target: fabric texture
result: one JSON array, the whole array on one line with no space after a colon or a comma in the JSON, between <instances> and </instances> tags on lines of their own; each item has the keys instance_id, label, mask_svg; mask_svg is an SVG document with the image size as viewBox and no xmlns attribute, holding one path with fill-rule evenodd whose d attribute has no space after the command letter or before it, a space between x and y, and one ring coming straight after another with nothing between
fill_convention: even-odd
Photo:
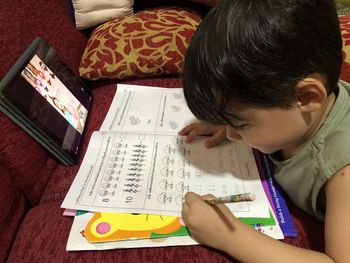
<instances>
[{"instance_id":1,"label":"fabric texture","mask_svg":"<svg viewBox=\"0 0 350 263\"><path fill-rule=\"evenodd\" d=\"M106 0L97 0L93 1L87 0L70 0L73 9L73 13L75 24L78 29L84 29L101 24L107 21L111 20L115 18L119 18L133 13L133 0L120 0L116 1Z\"/></svg>"},{"instance_id":2,"label":"fabric texture","mask_svg":"<svg viewBox=\"0 0 350 263\"><path fill-rule=\"evenodd\" d=\"M208 6L215 6L217 4L219 0L190 0L193 2L201 4Z\"/></svg>"},{"instance_id":3,"label":"fabric texture","mask_svg":"<svg viewBox=\"0 0 350 263\"><path fill-rule=\"evenodd\" d=\"M0 167L3 167L7 169L9 175L14 178L19 187L23 192L31 205L37 205L49 179L52 172L56 165L55 160L49 160L49 155L45 149L40 144L34 140L18 126L7 118L4 114L0 113L0 126L7 132L2 134L2 138L0 141ZM29 153L32 158L27 158Z\"/></svg>"},{"instance_id":4,"label":"fabric texture","mask_svg":"<svg viewBox=\"0 0 350 263\"><path fill-rule=\"evenodd\" d=\"M342 35L343 47L343 62L340 75L340 79L345 80L345 81L350 83L350 16L340 16L339 19L340 26L340 30Z\"/></svg>"},{"instance_id":5,"label":"fabric texture","mask_svg":"<svg viewBox=\"0 0 350 263\"><path fill-rule=\"evenodd\" d=\"M316 135L313 140L303 147L298 154L287 160L281 161L273 160L276 167L275 172L276 181L281 185L295 204L305 211L319 219L324 221L324 213L317 208L317 198L320 191L326 182L342 168L350 164L350 103L350 84L342 81L339 84L339 90L337 98L325 121Z\"/></svg>"},{"instance_id":6,"label":"fabric texture","mask_svg":"<svg viewBox=\"0 0 350 263\"><path fill-rule=\"evenodd\" d=\"M343 43L343 58L344 56L343 70L345 70L348 72L350 72L350 16L340 16L339 18L342 37ZM342 75L345 76L345 74ZM349 76L349 74L346 75Z\"/></svg>"},{"instance_id":7,"label":"fabric texture","mask_svg":"<svg viewBox=\"0 0 350 263\"><path fill-rule=\"evenodd\" d=\"M82 56L79 72L81 77L91 80L104 79L121 79L133 77L141 77L154 75L177 74L182 72L184 56L190 41L200 21L200 17L196 14L180 8L158 8L137 13L138 14L128 16L122 19L115 19L100 26L92 33L86 48Z\"/></svg>"},{"instance_id":8,"label":"fabric texture","mask_svg":"<svg viewBox=\"0 0 350 263\"><path fill-rule=\"evenodd\" d=\"M0 238L0 262L7 257L10 251L13 242L15 238L20 225L23 218L28 209L25 199L24 195L18 186L15 181L4 168L0 166L0 212L0 227L1 231Z\"/></svg>"}]
</instances>

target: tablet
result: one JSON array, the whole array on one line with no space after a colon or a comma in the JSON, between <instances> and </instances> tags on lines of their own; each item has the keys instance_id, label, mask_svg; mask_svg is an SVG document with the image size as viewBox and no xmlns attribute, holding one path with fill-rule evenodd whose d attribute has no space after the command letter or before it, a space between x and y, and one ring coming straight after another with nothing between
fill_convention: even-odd
<instances>
[{"instance_id":1,"label":"tablet","mask_svg":"<svg viewBox=\"0 0 350 263\"><path fill-rule=\"evenodd\" d=\"M88 116L91 103L91 97L84 82L77 76L73 72L62 60L53 48L44 40L40 38L36 38L8 72L0 83L0 110L26 131L65 165L73 165L78 162L81 150L82 143L87 125Z\"/></svg>"}]
</instances>

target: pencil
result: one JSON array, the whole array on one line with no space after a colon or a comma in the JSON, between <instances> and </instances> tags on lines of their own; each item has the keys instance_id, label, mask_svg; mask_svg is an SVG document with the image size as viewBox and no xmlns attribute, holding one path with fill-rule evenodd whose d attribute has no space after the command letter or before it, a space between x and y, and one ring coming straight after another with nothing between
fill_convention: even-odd
<instances>
[{"instance_id":1,"label":"pencil","mask_svg":"<svg viewBox=\"0 0 350 263\"><path fill-rule=\"evenodd\" d=\"M226 196L205 200L206 203L210 205L228 203L239 202L250 201L254 201L255 199L255 194L249 193L243 193L241 194Z\"/></svg>"}]
</instances>

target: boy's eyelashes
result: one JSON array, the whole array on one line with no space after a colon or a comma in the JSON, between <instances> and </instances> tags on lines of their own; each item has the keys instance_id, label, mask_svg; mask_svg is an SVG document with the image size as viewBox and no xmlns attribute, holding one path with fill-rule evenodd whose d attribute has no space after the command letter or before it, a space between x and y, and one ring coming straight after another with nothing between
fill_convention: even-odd
<instances>
[{"instance_id":1,"label":"boy's eyelashes","mask_svg":"<svg viewBox=\"0 0 350 263\"><path fill-rule=\"evenodd\" d=\"M248 125L248 123L241 124L237 124L229 123L228 125L233 128L238 130L246 128Z\"/></svg>"},{"instance_id":2,"label":"boy's eyelashes","mask_svg":"<svg viewBox=\"0 0 350 263\"><path fill-rule=\"evenodd\" d=\"M234 115L229 116L231 117L226 117L225 119L226 125L227 125L237 130L246 128L248 125L248 121L242 118L238 117Z\"/></svg>"},{"instance_id":3,"label":"boy's eyelashes","mask_svg":"<svg viewBox=\"0 0 350 263\"><path fill-rule=\"evenodd\" d=\"M249 124L247 121L239 120L231 120L227 119L226 121L226 125L227 125L233 128L238 130L246 128Z\"/></svg>"},{"instance_id":4,"label":"boy's eyelashes","mask_svg":"<svg viewBox=\"0 0 350 263\"><path fill-rule=\"evenodd\" d=\"M214 125L226 125L236 129L242 129L246 128L249 124L248 120L238 115L227 112L219 112L221 113L217 113L217 115L213 116L209 116L209 118L205 118L201 120L204 121Z\"/></svg>"},{"instance_id":5,"label":"boy's eyelashes","mask_svg":"<svg viewBox=\"0 0 350 263\"><path fill-rule=\"evenodd\" d=\"M227 119L229 118L226 118L222 120L202 120L209 123L210 123L214 125L226 125L238 130L246 128L249 124L248 122L241 120L232 120L234 121Z\"/></svg>"}]
</instances>

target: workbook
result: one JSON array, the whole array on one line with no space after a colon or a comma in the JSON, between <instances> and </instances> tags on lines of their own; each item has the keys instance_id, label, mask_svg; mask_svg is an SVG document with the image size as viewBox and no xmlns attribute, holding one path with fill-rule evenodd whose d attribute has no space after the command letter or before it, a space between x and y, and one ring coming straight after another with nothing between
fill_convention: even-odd
<instances>
[{"instance_id":1,"label":"workbook","mask_svg":"<svg viewBox=\"0 0 350 263\"><path fill-rule=\"evenodd\" d=\"M170 216L180 216L185 193L191 191L201 195L210 193L216 196L224 196L245 193L253 193L256 197L254 201L231 203L227 205L236 217L266 218L270 217L268 200L262 185L252 149L241 141L233 142L227 141L215 147L208 149L204 146L205 137L199 137L191 143L185 143L184 137L178 135L178 131L188 124L196 120L186 105L182 88L175 89L118 84L116 94L100 130L93 133L80 168L62 204L63 208L97 212L137 213Z\"/></svg>"},{"instance_id":2,"label":"workbook","mask_svg":"<svg viewBox=\"0 0 350 263\"><path fill-rule=\"evenodd\" d=\"M167 222L163 222L155 224L154 218L165 216L147 215L140 214L140 216L132 214L109 213L116 217L123 216L135 216L137 221L133 220L123 226L123 221L118 220L114 221L109 229L106 233L102 233L96 229L91 229L92 225L96 222L95 217L97 213L77 211L72 226L67 243L66 250L71 251L96 250L121 249L126 248L149 247L179 246L196 245L199 243L192 239L186 227L182 226L179 230L174 233L167 233L168 229L164 229L163 235L159 231ZM242 220L262 233L276 239L283 239L284 237L280 227L276 222L275 216L271 214L273 218L263 218L259 219L245 218ZM148 220L144 220L147 216L152 218L153 227L150 227ZM101 221L95 228L101 228Z\"/></svg>"}]
</instances>

